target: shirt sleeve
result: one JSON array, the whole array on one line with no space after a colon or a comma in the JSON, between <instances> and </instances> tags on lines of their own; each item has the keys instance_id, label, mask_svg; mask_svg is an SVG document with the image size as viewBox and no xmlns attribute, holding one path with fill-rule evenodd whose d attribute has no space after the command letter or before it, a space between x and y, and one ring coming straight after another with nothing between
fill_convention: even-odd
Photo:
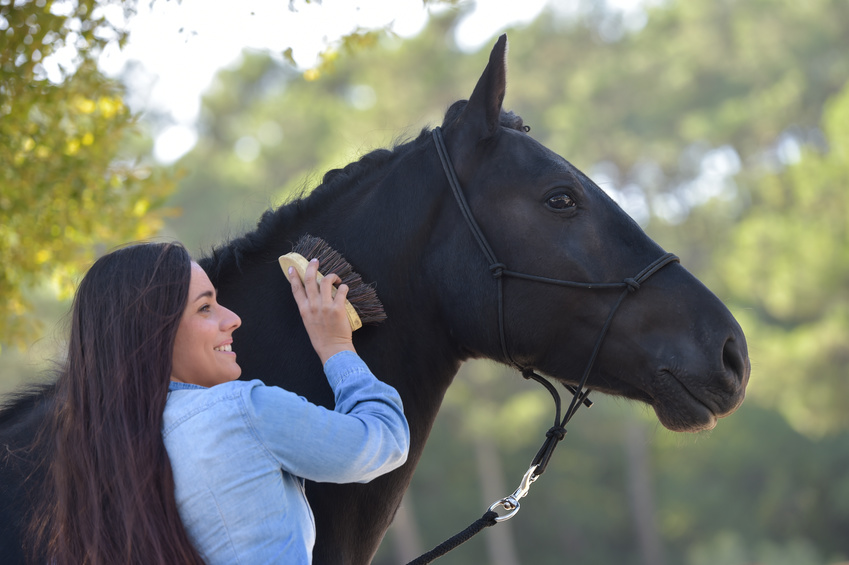
<instances>
[{"instance_id":1,"label":"shirt sleeve","mask_svg":"<svg viewBox=\"0 0 849 565\"><path fill-rule=\"evenodd\" d=\"M325 372L335 396L336 406L332 411L309 402L303 398L278 387L258 386L250 388L246 399L248 418L260 441L282 468L294 475L318 482L348 483L353 482L365 483L402 465L407 459L410 436L400 397L393 387L378 380L356 353L344 351L334 355L325 363Z\"/></svg>"}]
</instances>

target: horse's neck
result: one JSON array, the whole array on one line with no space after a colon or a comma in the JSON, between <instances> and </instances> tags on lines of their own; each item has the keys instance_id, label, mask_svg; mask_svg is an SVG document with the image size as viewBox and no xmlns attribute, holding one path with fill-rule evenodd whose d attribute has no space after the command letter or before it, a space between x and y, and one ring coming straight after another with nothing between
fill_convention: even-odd
<instances>
[{"instance_id":1,"label":"horse's neck","mask_svg":"<svg viewBox=\"0 0 849 565\"><path fill-rule=\"evenodd\" d=\"M342 563L353 564L369 563L383 538L411 481L445 393L459 367L459 361L433 348L423 347L419 344L430 330L427 326L401 332L386 332L391 338L377 339L358 348L369 366L379 377L393 385L400 392L411 431L411 443L407 462L404 466L365 485L347 485L309 484L307 491L316 520L317 536L314 552L314 562L318 565Z\"/></svg>"},{"instance_id":2,"label":"horse's neck","mask_svg":"<svg viewBox=\"0 0 849 565\"><path fill-rule=\"evenodd\" d=\"M330 225L320 217L303 223L300 229L327 238L331 244L345 242L346 248L340 250L367 282L375 282L388 317L382 325L360 329L353 337L358 351L374 373L400 391L411 432L411 445L407 465L366 485L310 485L309 494L317 522L316 563L335 563L344 555L344 562L363 563L368 561L382 538L411 479L447 389L460 366L463 354L442 318L443 309L438 302L439 293L430 288L421 270L437 220L444 205L434 179L412 178L408 167L394 166L408 171L403 178L388 176L373 184L359 182L356 190L342 197L334 206L344 206L348 213L342 222ZM377 199L383 206L381 210L374 207Z\"/></svg>"}]
</instances>

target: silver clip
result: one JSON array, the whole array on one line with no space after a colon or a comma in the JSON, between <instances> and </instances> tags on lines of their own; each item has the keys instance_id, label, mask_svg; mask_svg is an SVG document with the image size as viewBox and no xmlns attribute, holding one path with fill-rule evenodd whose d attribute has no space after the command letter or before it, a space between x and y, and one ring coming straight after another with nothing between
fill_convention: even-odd
<instances>
[{"instance_id":1,"label":"silver clip","mask_svg":"<svg viewBox=\"0 0 849 565\"><path fill-rule=\"evenodd\" d=\"M510 512L503 516L496 517L494 521L499 522L507 520L511 518L519 511L520 507L519 500L528 494L531 484L536 481L539 475L533 475L537 468L537 464L533 464L525 474L518 488L510 495L495 502L489 507L489 511L494 511L497 506L501 506L505 510Z\"/></svg>"}]
</instances>

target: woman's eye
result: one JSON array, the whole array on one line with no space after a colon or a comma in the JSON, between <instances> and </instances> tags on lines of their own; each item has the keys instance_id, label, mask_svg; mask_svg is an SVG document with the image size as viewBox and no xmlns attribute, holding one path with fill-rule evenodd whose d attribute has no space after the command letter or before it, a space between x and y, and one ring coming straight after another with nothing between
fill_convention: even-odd
<instances>
[{"instance_id":1,"label":"woman's eye","mask_svg":"<svg viewBox=\"0 0 849 565\"><path fill-rule=\"evenodd\" d=\"M562 210L574 207L576 204L573 198L567 194L558 194L551 197L547 200L546 205L550 208L556 210Z\"/></svg>"},{"instance_id":2,"label":"woman's eye","mask_svg":"<svg viewBox=\"0 0 849 565\"><path fill-rule=\"evenodd\" d=\"M209 304L205 304L199 308L199 312L209 312L211 308Z\"/></svg>"}]
</instances>

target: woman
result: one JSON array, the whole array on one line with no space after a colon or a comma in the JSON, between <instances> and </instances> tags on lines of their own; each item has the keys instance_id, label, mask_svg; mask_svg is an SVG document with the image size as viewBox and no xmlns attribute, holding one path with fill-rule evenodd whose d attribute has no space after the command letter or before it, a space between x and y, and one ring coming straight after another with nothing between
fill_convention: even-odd
<instances>
[{"instance_id":1,"label":"woman","mask_svg":"<svg viewBox=\"0 0 849 565\"><path fill-rule=\"evenodd\" d=\"M53 442L55 455L50 464L48 490L34 520L36 534L47 547L46 559L55 564L172 563L310 563L315 532L311 512L303 492L303 479L340 482L367 481L404 463L410 436L397 391L376 379L355 353L344 307L347 288L342 284L333 299L330 286L340 280L331 273L316 285L317 262L310 263L304 282L290 272L291 289L314 348L321 359L337 401L335 412L323 409L281 389L265 386L259 381L236 381L241 372L232 349L232 334L242 321L218 302L209 278L178 243L133 245L100 258L85 276L75 296L68 359L56 385L56 408L45 437Z\"/></svg>"}]
</instances>

